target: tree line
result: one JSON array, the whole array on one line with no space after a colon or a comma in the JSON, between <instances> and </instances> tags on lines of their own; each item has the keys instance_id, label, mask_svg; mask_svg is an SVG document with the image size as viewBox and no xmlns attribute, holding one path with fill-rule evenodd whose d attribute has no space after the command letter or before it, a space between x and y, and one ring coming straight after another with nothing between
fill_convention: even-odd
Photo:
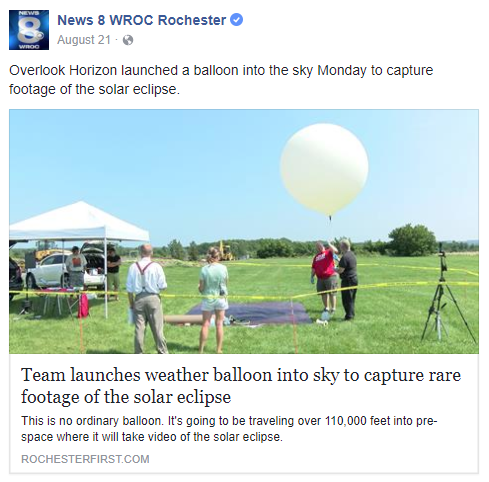
<instances>
[{"instance_id":1,"label":"tree line","mask_svg":"<svg viewBox=\"0 0 489 482\"><path fill-rule=\"evenodd\" d=\"M369 240L361 242L352 242L347 236L334 238L331 242L338 247L341 239L349 239L353 251L361 255L414 256L423 256L435 253L439 250L439 244L434 234L425 226L408 224L393 230L389 233L389 241L379 240L375 241ZM230 245L232 252L236 258L268 258L279 257L283 258L312 256L315 252L316 241L293 241L286 238L274 239L267 238L254 240L234 239L223 240L225 245ZM220 242L208 242L198 244L192 241L186 248L175 238L168 246L155 249L155 253L165 257L170 257L181 260L186 259L196 261L205 257L210 246L218 246ZM478 252L479 248L478 242L461 241L444 241L441 248L446 252Z\"/></svg>"},{"instance_id":2,"label":"tree line","mask_svg":"<svg viewBox=\"0 0 489 482\"><path fill-rule=\"evenodd\" d=\"M350 242L353 251L360 255L413 256L423 256L435 253L439 248L439 244L434 234L425 226L409 224L396 228L389 233L390 241L370 240L359 242ZM315 252L316 241L293 241L286 238L274 239L267 238L254 240L234 239L223 240L225 245L229 245L235 258L267 258L280 257L284 258L312 256ZM192 241L188 246L184 246L178 239L174 239L166 246L154 246L154 256L159 257L166 257L181 260L197 261L204 258L210 246L219 246L219 241L202 243L198 244ZM479 246L477 241L444 241L441 248L446 252L479 252ZM137 249L117 246L118 253L123 256L137 256ZM334 245L338 247L342 238L350 239L345 236L331 240ZM49 246L43 245L43 249L56 247L56 243L50 243ZM24 251L19 249L14 252Z\"/></svg>"}]
</instances>

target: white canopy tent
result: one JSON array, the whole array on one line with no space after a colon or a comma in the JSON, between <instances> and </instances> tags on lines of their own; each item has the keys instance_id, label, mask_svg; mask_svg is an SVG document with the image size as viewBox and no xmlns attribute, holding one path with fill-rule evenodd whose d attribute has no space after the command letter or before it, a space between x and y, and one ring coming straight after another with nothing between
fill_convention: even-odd
<instances>
[{"instance_id":1,"label":"white canopy tent","mask_svg":"<svg viewBox=\"0 0 489 482\"><path fill-rule=\"evenodd\" d=\"M104 240L105 300L105 316L108 317L107 276L107 241L125 241L148 242L150 237L148 232L107 213L84 202L80 201L76 203L53 210L11 225L9 229L9 241L16 241L57 240L63 241L88 240Z\"/></svg>"}]
</instances>

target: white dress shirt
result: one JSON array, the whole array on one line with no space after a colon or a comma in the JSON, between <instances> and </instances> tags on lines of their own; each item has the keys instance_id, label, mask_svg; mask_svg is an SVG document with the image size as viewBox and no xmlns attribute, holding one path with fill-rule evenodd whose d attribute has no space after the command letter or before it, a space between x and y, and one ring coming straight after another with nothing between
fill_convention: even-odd
<instances>
[{"instance_id":1,"label":"white dress shirt","mask_svg":"<svg viewBox=\"0 0 489 482\"><path fill-rule=\"evenodd\" d=\"M167 285L163 269L158 263L154 262L149 266L152 260L148 257L144 257L138 262L141 270L144 270L144 281L143 276L134 262L129 269L126 284L127 293L132 293L137 295L143 292L154 294L159 294L160 291L166 289Z\"/></svg>"}]
</instances>

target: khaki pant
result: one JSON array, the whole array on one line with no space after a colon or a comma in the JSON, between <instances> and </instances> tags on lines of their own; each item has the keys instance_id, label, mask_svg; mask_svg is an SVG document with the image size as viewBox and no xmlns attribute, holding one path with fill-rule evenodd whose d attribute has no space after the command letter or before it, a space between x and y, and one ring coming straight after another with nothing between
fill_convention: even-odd
<instances>
[{"instance_id":1,"label":"khaki pant","mask_svg":"<svg viewBox=\"0 0 489 482\"><path fill-rule=\"evenodd\" d=\"M116 273L107 273L107 287L108 291L112 291L119 292L120 282L119 274L118 272ZM118 293L117 295L114 296L118 296Z\"/></svg>"},{"instance_id":2,"label":"khaki pant","mask_svg":"<svg viewBox=\"0 0 489 482\"><path fill-rule=\"evenodd\" d=\"M338 276L339 275L335 274L331 276L326 278L318 278L317 281L317 292L336 290L338 287ZM336 296L336 291L333 291L330 293L332 296Z\"/></svg>"},{"instance_id":3,"label":"khaki pant","mask_svg":"<svg viewBox=\"0 0 489 482\"><path fill-rule=\"evenodd\" d=\"M135 354L142 354L144 351L144 341L146 324L150 324L157 351L160 354L167 354L168 352L166 341L163 334L163 312L160 297L155 294L142 293L136 296L134 305L135 325Z\"/></svg>"}]
</instances>

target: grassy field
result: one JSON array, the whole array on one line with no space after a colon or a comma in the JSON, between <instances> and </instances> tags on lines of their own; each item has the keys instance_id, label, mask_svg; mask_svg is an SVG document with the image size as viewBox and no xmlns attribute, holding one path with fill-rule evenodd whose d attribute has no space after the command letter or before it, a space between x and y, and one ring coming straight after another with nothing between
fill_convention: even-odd
<instances>
[{"instance_id":1,"label":"grassy field","mask_svg":"<svg viewBox=\"0 0 489 482\"><path fill-rule=\"evenodd\" d=\"M362 257L358 259L360 284L364 286L377 283L427 281L436 283L431 286L359 288L356 307L357 317L353 322L339 322L344 315L339 296L337 316L326 326L312 325L277 325L254 328L235 326L225 328L224 353L392 353L478 353L478 344L474 344L453 303L449 301L443 311L443 322L448 331L439 343L433 331L422 343L420 339L439 275L439 259L434 256L421 258ZM42 310L42 299L34 296L35 313L19 317L23 297L17 296L10 304L10 353L91 353L106 354L133 353L133 327L127 324L127 302L124 294L119 302L112 301L109 305L109 320L104 318L103 299L90 301L91 317L81 321L68 315L36 318ZM309 259L275 259L233 263L228 263L231 295L279 296L289 300L292 295L313 294L314 288L310 283ZM178 265L165 267L165 272L169 286L168 295L195 295L195 298L165 298L163 302L165 314L183 314L200 301L197 292L199 267ZM200 327L164 326L170 353L197 353ZM479 256L452 255L447 257L449 268L446 277L448 283L463 282L478 282ZM477 340L479 321L479 286L457 286L452 283L452 290ZM319 297L312 295L300 299L313 321L320 316L322 305ZM155 353L154 344L149 328L146 335L146 353ZM211 354L215 349L215 336L211 330L207 350ZM120 279L125 280L127 269L124 264ZM83 345L80 339L80 326L83 333Z\"/></svg>"}]
</instances>

